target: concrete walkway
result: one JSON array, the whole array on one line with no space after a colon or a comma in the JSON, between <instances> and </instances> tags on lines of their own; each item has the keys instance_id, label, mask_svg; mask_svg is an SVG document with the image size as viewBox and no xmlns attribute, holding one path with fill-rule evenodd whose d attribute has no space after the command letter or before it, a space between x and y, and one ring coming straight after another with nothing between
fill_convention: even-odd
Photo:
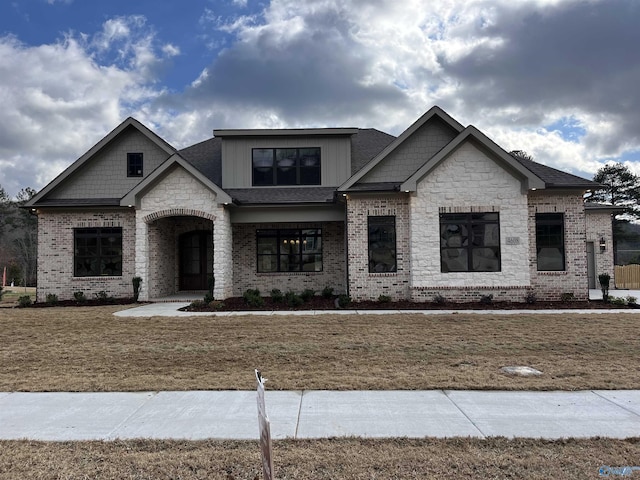
<instances>
[{"instance_id":1,"label":"concrete walkway","mask_svg":"<svg viewBox=\"0 0 640 480\"><path fill-rule=\"evenodd\" d=\"M517 392L503 391L435 391L266 391L266 405L274 439L294 438L301 439L348 436L371 437L482 437L494 436L546 438L587 437L599 436L617 438L640 436L640 391ZM136 439L258 439L257 396L256 391L185 391L181 392L43 393L0 392L0 439L26 439L50 441Z\"/></svg>"}]
</instances>

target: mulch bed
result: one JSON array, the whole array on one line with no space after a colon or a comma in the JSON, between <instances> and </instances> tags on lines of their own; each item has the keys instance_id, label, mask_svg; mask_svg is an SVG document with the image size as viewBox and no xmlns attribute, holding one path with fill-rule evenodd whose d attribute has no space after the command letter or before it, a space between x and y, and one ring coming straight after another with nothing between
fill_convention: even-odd
<instances>
[{"instance_id":1,"label":"mulch bed","mask_svg":"<svg viewBox=\"0 0 640 480\"><path fill-rule=\"evenodd\" d=\"M471 302L459 303L447 302L443 303L429 302L394 301L390 302L370 301L352 302L343 309L348 310L516 310L585 309L627 309L638 308L638 305L615 305L598 301L537 302L533 303L517 302ZM195 304L185 307L179 310L191 312L242 311L270 311L329 310L340 310L336 305L336 297L326 298L319 296L314 296L308 301L298 307L291 307L285 302L275 302L269 297L263 297L264 304L258 307L248 305L243 297L234 297L208 304Z\"/></svg>"}]
</instances>

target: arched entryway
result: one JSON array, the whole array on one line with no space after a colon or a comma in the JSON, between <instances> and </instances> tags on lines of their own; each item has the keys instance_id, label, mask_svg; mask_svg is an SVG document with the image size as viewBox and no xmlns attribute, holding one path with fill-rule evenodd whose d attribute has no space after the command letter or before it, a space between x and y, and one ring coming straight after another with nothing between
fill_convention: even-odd
<instances>
[{"instance_id":1,"label":"arched entryway","mask_svg":"<svg viewBox=\"0 0 640 480\"><path fill-rule=\"evenodd\" d=\"M195 230L184 233L179 236L178 246L179 268L179 291L209 290L209 280L213 275L213 248L212 231L200 230Z\"/></svg>"}]
</instances>

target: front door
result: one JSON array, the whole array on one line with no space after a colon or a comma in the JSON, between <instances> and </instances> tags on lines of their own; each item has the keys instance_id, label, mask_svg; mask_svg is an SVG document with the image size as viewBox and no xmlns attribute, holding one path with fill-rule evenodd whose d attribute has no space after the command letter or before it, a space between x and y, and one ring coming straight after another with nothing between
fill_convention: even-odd
<instances>
[{"instance_id":1,"label":"front door","mask_svg":"<svg viewBox=\"0 0 640 480\"><path fill-rule=\"evenodd\" d=\"M179 286L180 290L208 290L208 276L212 274L213 265L212 264L213 256L212 233L209 231L193 231L181 235L179 239L180 272L179 279Z\"/></svg>"}]
</instances>

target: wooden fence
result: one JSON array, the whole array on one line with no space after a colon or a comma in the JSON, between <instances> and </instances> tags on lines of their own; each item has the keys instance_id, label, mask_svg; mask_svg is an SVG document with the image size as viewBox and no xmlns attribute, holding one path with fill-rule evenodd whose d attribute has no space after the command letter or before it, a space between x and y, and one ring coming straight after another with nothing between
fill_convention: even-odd
<instances>
[{"instance_id":1,"label":"wooden fence","mask_svg":"<svg viewBox=\"0 0 640 480\"><path fill-rule=\"evenodd\" d=\"M634 265L615 266L615 287L621 289L640 289L640 265L632 264Z\"/></svg>"}]
</instances>

